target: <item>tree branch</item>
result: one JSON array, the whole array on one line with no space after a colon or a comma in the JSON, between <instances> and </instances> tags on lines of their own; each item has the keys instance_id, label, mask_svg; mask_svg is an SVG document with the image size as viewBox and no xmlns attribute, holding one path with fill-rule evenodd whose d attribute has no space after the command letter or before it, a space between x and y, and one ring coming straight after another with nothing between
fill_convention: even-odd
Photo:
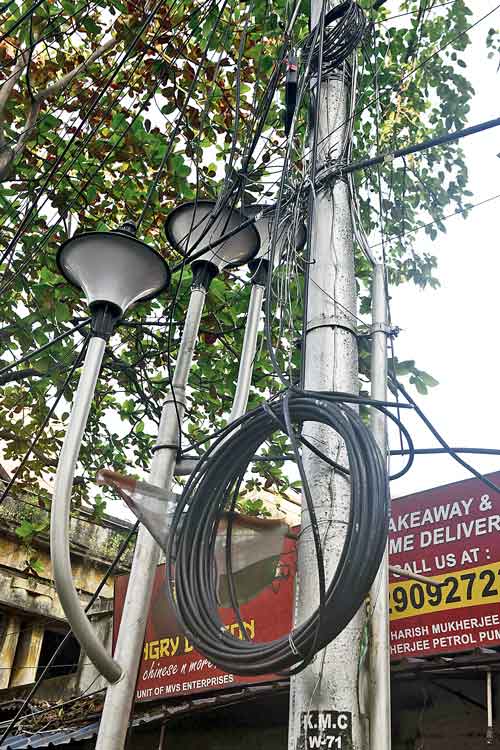
<instances>
[{"instance_id":1,"label":"tree branch","mask_svg":"<svg viewBox=\"0 0 500 750\"><path fill-rule=\"evenodd\" d=\"M40 103L46 99L57 94L76 77L79 73L90 65L117 45L118 39L114 38L109 40L95 50L78 66L66 74L59 80L43 89L35 94L35 100Z\"/></svg>"},{"instance_id":2,"label":"tree branch","mask_svg":"<svg viewBox=\"0 0 500 750\"><path fill-rule=\"evenodd\" d=\"M5 146L4 123L4 112L12 90L20 77L26 64L25 52L23 51L20 55L18 62L16 64L12 73L4 83L0 89L0 148Z\"/></svg>"},{"instance_id":3,"label":"tree branch","mask_svg":"<svg viewBox=\"0 0 500 750\"><path fill-rule=\"evenodd\" d=\"M46 465L55 468L57 468L58 461L54 458L50 458L41 451L34 446L31 451L35 457L42 461ZM26 441L26 438L23 438L7 429L2 429L4 430L0 430L0 440L11 441L21 440Z\"/></svg>"},{"instance_id":4,"label":"tree branch","mask_svg":"<svg viewBox=\"0 0 500 750\"><path fill-rule=\"evenodd\" d=\"M1 376L0 377L0 386L10 382L14 382L22 380L26 378L35 377L40 377L47 376L47 373L42 372L37 370L33 368L26 368L22 370L8 372Z\"/></svg>"},{"instance_id":5,"label":"tree branch","mask_svg":"<svg viewBox=\"0 0 500 750\"><path fill-rule=\"evenodd\" d=\"M31 133L35 130L42 103L33 98L31 102L30 109L26 122L25 128L21 133L16 144L13 149L13 155L17 156L22 153L29 138Z\"/></svg>"},{"instance_id":6,"label":"tree branch","mask_svg":"<svg viewBox=\"0 0 500 750\"><path fill-rule=\"evenodd\" d=\"M61 92L79 73L116 46L119 40L113 37L96 49L80 64L57 81L39 91L30 97L30 105L24 129L20 134L16 144L13 149L6 149L4 154L0 153L0 181L8 176L12 160L23 152L29 139L36 130L38 119L43 101ZM2 144L3 133L2 122L2 113L14 85L19 78L26 64L26 53L22 52L22 64L18 63L11 77L0 91L0 148ZM8 84L8 90L3 91Z\"/></svg>"}]
</instances>

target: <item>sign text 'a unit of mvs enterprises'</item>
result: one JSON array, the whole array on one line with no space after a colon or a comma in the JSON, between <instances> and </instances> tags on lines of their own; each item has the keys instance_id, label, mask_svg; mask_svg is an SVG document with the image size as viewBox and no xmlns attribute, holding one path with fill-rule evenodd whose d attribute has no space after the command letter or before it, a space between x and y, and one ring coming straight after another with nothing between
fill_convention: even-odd
<instances>
[{"instance_id":1,"label":"sign text 'a unit of mvs enterprises'","mask_svg":"<svg viewBox=\"0 0 500 750\"><path fill-rule=\"evenodd\" d=\"M391 563L441 582L440 587L392 575L390 579L391 656L395 659L461 651L500 644L500 494L488 488L480 480L472 479L437 488L393 501L391 512L389 548ZM500 485L500 472L488 476L495 484Z\"/></svg>"}]
</instances>

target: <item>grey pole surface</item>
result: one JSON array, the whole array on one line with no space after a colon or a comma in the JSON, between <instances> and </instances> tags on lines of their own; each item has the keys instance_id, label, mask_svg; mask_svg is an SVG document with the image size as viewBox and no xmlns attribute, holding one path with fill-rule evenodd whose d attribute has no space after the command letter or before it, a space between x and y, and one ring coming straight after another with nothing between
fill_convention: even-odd
<instances>
[{"instance_id":1,"label":"grey pole surface","mask_svg":"<svg viewBox=\"0 0 500 750\"><path fill-rule=\"evenodd\" d=\"M390 750L391 746L390 662L389 630L389 589L388 580L389 568L388 551L387 546L380 568L371 590L370 605L372 609L370 621L370 750ZM387 346L388 322L385 281L385 266L378 261L373 270L372 301L371 395L373 399L386 400L387 390ZM387 446L386 417L379 411L372 408L371 419L371 429L383 456L387 456Z\"/></svg>"},{"instance_id":2,"label":"grey pole surface","mask_svg":"<svg viewBox=\"0 0 500 750\"><path fill-rule=\"evenodd\" d=\"M59 459L53 495L51 514L50 545L54 579L57 592L64 611L72 630L90 659L110 683L118 680L121 674L121 668L104 647L83 609L74 584L70 555L69 529L73 480L81 444L87 422L106 345L104 338L92 337L89 342L84 364L75 396L68 427Z\"/></svg>"},{"instance_id":3,"label":"grey pole surface","mask_svg":"<svg viewBox=\"0 0 500 750\"><path fill-rule=\"evenodd\" d=\"M356 292L349 188L343 180L337 180L332 186L316 195L310 233L310 255L306 320L305 389L358 393L358 355L356 333ZM365 620L364 612L360 611L334 642L317 654L313 662L291 681L289 724L289 750L312 750L311 736L321 734L321 727L335 722L342 731L341 741L333 744L326 735L333 736L334 730L328 730L323 734L321 747L345 750L366 750L364 722L359 709L358 690L359 657ZM304 449L304 461L324 547L326 578L330 580L336 568L343 545L350 504L350 484L323 461ZM348 111L348 92L344 81L331 79L320 84L319 101L318 168L339 158L345 133L345 122ZM301 521L302 529L298 552L298 582L295 620L300 623L317 607L319 598L316 556L307 508L303 505ZM310 423L304 425L304 432L312 442L328 445L328 454L339 463L347 462L345 448L334 433L323 425ZM321 0L311 0L311 28L318 23L322 5ZM310 711L328 712L320 717Z\"/></svg>"},{"instance_id":4,"label":"grey pole surface","mask_svg":"<svg viewBox=\"0 0 500 750\"><path fill-rule=\"evenodd\" d=\"M236 389L229 421L230 423L241 416L245 413L248 401L256 350L258 330L265 287L260 284L252 284L251 292L241 356Z\"/></svg>"},{"instance_id":5,"label":"grey pole surface","mask_svg":"<svg viewBox=\"0 0 500 750\"><path fill-rule=\"evenodd\" d=\"M128 728L128 721L133 703L137 675L156 567L159 561L160 549L148 531L141 525L137 540L114 657L123 669L123 676L118 682L109 686L106 696L95 750L123 750ZM172 385L177 403L177 411L173 399L168 397L163 406L158 436L158 445L178 446L178 420L182 420L185 409L186 387L206 294L205 288L193 288L187 313ZM150 483L169 489L173 477L177 448L167 447L155 452L148 479Z\"/></svg>"}]
</instances>

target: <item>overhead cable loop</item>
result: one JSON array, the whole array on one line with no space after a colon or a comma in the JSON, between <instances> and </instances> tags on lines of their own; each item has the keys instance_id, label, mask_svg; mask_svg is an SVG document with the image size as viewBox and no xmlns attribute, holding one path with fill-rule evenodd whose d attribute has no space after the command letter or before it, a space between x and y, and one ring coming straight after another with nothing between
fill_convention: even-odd
<instances>
[{"instance_id":1,"label":"overhead cable loop","mask_svg":"<svg viewBox=\"0 0 500 750\"><path fill-rule=\"evenodd\" d=\"M485 20L500 9L500 2L473 23L469 25L456 34L449 38L433 52L400 77L396 83L386 86L380 90L379 94L369 100L366 104L362 104L350 115L348 119L352 119L359 116L368 109L381 97L386 94L390 95L396 93L400 90L402 84L417 72L425 67L436 57L448 47L461 38L473 29L478 27ZM322 140L326 140L346 125L346 120L335 126L335 128L324 136ZM305 156L309 155L306 152Z\"/></svg>"},{"instance_id":2,"label":"overhead cable loop","mask_svg":"<svg viewBox=\"0 0 500 750\"><path fill-rule=\"evenodd\" d=\"M358 415L334 394L289 391L264 406L254 410L230 425L201 459L189 478L175 513L167 550L168 595L182 627L194 645L216 665L234 674L253 675L280 673L295 674L307 665L315 653L326 645L345 627L362 603L376 575L386 541L388 526L388 481L382 456L371 434ZM214 541L219 523L225 511L233 505L234 496L257 449L281 428L289 435L300 470L301 462L298 444L304 441L300 434L302 423L311 421L323 423L338 432L346 444L351 484L351 506L342 555L332 580L324 584L324 604L291 632L271 642L261 643L237 639L225 630L219 615L214 567ZM307 479L302 467L301 472L312 525L316 521ZM323 575L320 542L318 561L319 581ZM238 602L232 605L238 617Z\"/></svg>"}]
</instances>

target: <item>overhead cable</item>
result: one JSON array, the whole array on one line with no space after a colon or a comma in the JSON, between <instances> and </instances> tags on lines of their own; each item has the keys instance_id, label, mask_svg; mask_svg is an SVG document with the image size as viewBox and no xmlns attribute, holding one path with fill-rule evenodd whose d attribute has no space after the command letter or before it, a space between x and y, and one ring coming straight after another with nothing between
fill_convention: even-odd
<instances>
[{"instance_id":1,"label":"overhead cable","mask_svg":"<svg viewBox=\"0 0 500 750\"><path fill-rule=\"evenodd\" d=\"M159 8L163 4L163 0L158 0L152 9L146 16L132 40L123 53L114 70L108 78L104 87L94 98L90 106L86 112L85 118L76 129L76 131L53 163L50 169L38 191L31 208L25 215L13 238L9 243L4 253L0 262L4 262L15 249L17 242L20 238L42 194L68 150L85 123L93 113L104 94L110 86L128 58L137 45L143 32L151 22ZM6 286L4 283L0 293L4 293Z\"/></svg>"},{"instance_id":2,"label":"overhead cable","mask_svg":"<svg viewBox=\"0 0 500 750\"><path fill-rule=\"evenodd\" d=\"M63 383L59 388L56 394L55 398L47 412L40 426L36 432L30 444L21 461L14 472L7 485L0 494L0 505L8 494L20 474L53 415L59 403L77 368L81 362L86 350L89 338L87 337L81 350L75 359Z\"/></svg>"},{"instance_id":3,"label":"overhead cable","mask_svg":"<svg viewBox=\"0 0 500 750\"><path fill-rule=\"evenodd\" d=\"M76 205L78 199L84 192L95 176L109 160L133 126L139 116L148 105L157 88L157 82L151 86L147 96L133 117L131 121L112 146L110 150L90 175L90 177L82 184L79 187L75 197L65 208L65 214ZM28 256L7 280L0 291L4 293L18 276L25 270L35 253L42 248L59 225L62 218L62 214L60 214L58 219L49 227L41 239L31 251ZM113 101L101 117L99 122L93 127L91 133L85 137L84 143L79 145L77 153L72 156L70 164L66 168L67 172L83 149L87 145L102 123L106 115L113 108ZM188 17L190 18L198 12L206 4L208 0L207 0ZM122 84L122 91L127 86L128 78ZM59 177L56 187L65 176L65 173ZM145 55L146 47L141 54L141 58ZM161 27L155 35L160 33ZM47 175L50 179L51 174ZM101 95L105 92L102 90Z\"/></svg>"},{"instance_id":4,"label":"overhead cable","mask_svg":"<svg viewBox=\"0 0 500 750\"><path fill-rule=\"evenodd\" d=\"M467 462L463 460L460 456L446 441L434 426L430 420L401 383L392 376L389 376L389 383L393 389L397 389L413 407L417 414L441 446L453 459L474 476L481 481L490 489L496 492L500 493L500 487L493 482Z\"/></svg>"},{"instance_id":5,"label":"overhead cable","mask_svg":"<svg viewBox=\"0 0 500 750\"><path fill-rule=\"evenodd\" d=\"M45 0L36 0L36 2L0 36L0 44L16 30L24 21L30 17L39 6L43 4Z\"/></svg>"},{"instance_id":6,"label":"overhead cable","mask_svg":"<svg viewBox=\"0 0 500 750\"><path fill-rule=\"evenodd\" d=\"M2 383L2 376L27 361L31 360L57 343L65 339L74 333L83 328L90 323L90 318L89 318L58 335L34 351L30 352L14 362L0 369L0 386Z\"/></svg>"},{"instance_id":7,"label":"overhead cable","mask_svg":"<svg viewBox=\"0 0 500 750\"><path fill-rule=\"evenodd\" d=\"M412 229L406 229L399 233L385 235L384 240L386 242L397 239L403 238L408 234L413 234L427 228L435 225L484 205L500 198L500 193L473 204L467 205L453 212L446 214L435 220L419 225ZM384 243L381 242L370 245L370 249L374 249L381 246Z\"/></svg>"},{"instance_id":8,"label":"overhead cable","mask_svg":"<svg viewBox=\"0 0 500 750\"><path fill-rule=\"evenodd\" d=\"M465 137L485 131L500 126L500 117L478 123L478 124L449 133L445 133L415 144L389 151L367 158L353 162L349 164L328 171L339 177L356 171L366 169L392 160L401 157L416 153L438 146L444 145L451 142L457 141Z\"/></svg>"}]
</instances>

